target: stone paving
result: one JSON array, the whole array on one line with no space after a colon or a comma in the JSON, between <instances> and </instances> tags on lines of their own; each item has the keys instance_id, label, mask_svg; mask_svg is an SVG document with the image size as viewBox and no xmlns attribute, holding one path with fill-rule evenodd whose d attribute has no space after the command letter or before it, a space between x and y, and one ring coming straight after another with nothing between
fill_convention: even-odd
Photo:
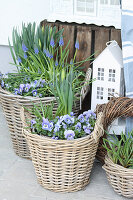
<instances>
[{"instance_id":1,"label":"stone paving","mask_svg":"<svg viewBox=\"0 0 133 200\"><path fill-rule=\"evenodd\" d=\"M84 190L73 193L65 193L67 194L59 193L55 193L47 190L40 186L37 182L33 166L31 161L19 157L13 152L12 145L9 132L7 127L6 122L1 109L0 110L0 200L126 200L127 198L117 195L107 181L105 173L101 166L101 163L95 162L91 175L90 183Z\"/></svg>"}]
</instances>

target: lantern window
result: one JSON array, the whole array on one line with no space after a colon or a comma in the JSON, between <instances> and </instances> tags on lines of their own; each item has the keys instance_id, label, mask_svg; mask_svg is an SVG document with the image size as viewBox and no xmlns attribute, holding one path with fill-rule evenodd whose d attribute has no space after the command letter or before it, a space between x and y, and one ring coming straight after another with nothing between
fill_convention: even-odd
<instances>
[{"instance_id":1,"label":"lantern window","mask_svg":"<svg viewBox=\"0 0 133 200\"><path fill-rule=\"evenodd\" d=\"M97 79L100 80L104 81L104 68L98 68L98 75Z\"/></svg>"},{"instance_id":2,"label":"lantern window","mask_svg":"<svg viewBox=\"0 0 133 200\"><path fill-rule=\"evenodd\" d=\"M102 101L103 97L103 93L104 89L103 87L97 87L97 99L101 99Z\"/></svg>"},{"instance_id":3,"label":"lantern window","mask_svg":"<svg viewBox=\"0 0 133 200\"><path fill-rule=\"evenodd\" d=\"M109 76L108 81L113 82L115 82L115 78L116 70L114 69L109 69Z\"/></svg>"},{"instance_id":4,"label":"lantern window","mask_svg":"<svg viewBox=\"0 0 133 200\"><path fill-rule=\"evenodd\" d=\"M115 94L115 89L113 88L108 88L108 100L110 100Z\"/></svg>"}]
</instances>

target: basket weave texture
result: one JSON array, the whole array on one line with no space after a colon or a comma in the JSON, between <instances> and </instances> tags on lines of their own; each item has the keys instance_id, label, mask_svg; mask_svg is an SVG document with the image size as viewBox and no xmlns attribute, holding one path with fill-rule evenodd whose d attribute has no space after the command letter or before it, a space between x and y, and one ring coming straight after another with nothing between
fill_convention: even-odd
<instances>
[{"instance_id":1,"label":"basket weave texture","mask_svg":"<svg viewBox=\"0 0 133 200\"><path fill-rule=\"evenodd\" d=\"M133 117L133 98L124 97L120 97L116 98L114 97L106 104L98 105L96 109L97 114L98 113L102 111L104 114L103 126L104 130L107 130L109 125L116 119L120 117L126 118L129 117ZM104 163L105 156L107 152L102 145L103 145L103 138L106 138L106 132L103 137L100 140L96 157L97 157L97 159Z\"/></svg>"},{"instance_id":2,"label":"basket weave texture","mask_svg":"<svg viewBox=\"0 0 133 200\"><path fill-rule=\"evenodd\" d=\"M10 92L3 90L0 86L0 102L2 106L11 135L11 139L13 144L13 148L16 154L24 158L31 158L29 149L26 141L22 133L22 122L20 116L20 111L22 107L23 106L29 108L33 107L33 103L35 104L39 104L41 99L43 104L49 104L52 102L54 102L54 108L53 113L55 113L57 109L57 105L56 100L54 97L45 97L41 98L33 97L24 97L17 95L11 94ZM77 105L73 107L73 112L77 115L80 109L80 100L77 100L76 104ZM90 80L91 73L91 69L89 67L87 71L85 81ZM83 91L83 95L87 92L87 88L84 88Z\"/></svg>"},{"instance_id":3,"label":"basket weave texture","mask_svg":"<svg viewBox=\"0 0 133 200\"><path fill-rule=\"evenodd\" d=\"M124 167L117 164L114 164L112 160L107 156L105 158L105 163L103 167L103 168L106 172L107 176L109 182L117 193L120 195L122 195L129 198L133 197L133 169L124 168Z\"/></svg>"},{"instance_id":4,"label":"basket weave texture","mask_svg":"<svg viewBox=\"0 0 133 200\"><path fill-rule=\"evenodd\" d=\"M26 139L28 143L31 154L32 160L35 170L38 182L45 188L51 190L55 192L72 192L77 191L85 187L89 182L89 178L92 167L97 149L99 140L103 133L102 120L102 112L98 116L96 123L94 131L89 135L85 137L69 141L65 140L54 140L50 138L31 133L31 132L26 129L23 130Z\"/></svg>"}]
</instances>

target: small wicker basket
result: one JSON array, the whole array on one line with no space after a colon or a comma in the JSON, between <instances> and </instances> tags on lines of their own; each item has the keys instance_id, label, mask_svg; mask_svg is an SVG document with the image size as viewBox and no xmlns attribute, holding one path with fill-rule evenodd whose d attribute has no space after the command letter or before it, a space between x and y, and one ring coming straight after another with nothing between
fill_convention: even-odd
<instances>
[{"instance_id":1,"label":"small wicker basket","mask_svg":"<svg viewBox=\"0 0 133 200\"><path fill-rule=\"evenodd\" d=\"M128 117L133 117L133 98L123 97L117 97L119 98L114 97L106 104L98 105L96 109L96 113L103 112L104 112L104 116L103 125L104 130L107 130L109 125L116 119L119 117L127 118ZM98 148L97 155L96 154L97 159L104 163L105 156L107 152L103 146L103 138L106 138L106 131L103 137L101 137Z\"/></svg>"},{"instance_id":2,"label":"small wicker basket","mask_svg":"<svg viewBox=\"0 0 133 200\"><path fill-rule=\"evenodd\" d=\"M117 193L126 197L131 198L133 197L133 169L124 168L124 167L117 164L114 164L112 160L107 156L105 158L105 163L103 167L103 168L106 172L107 176L109 182Z\"/></svg>"},{"instance_id":3,"label":"small wicker basket","mask_svg":"<svg viewBox=\"0 0 133 200\"><path fill-rule=\"evenodd\" d=\"M82 138L69 141L65 140L54 140L50 138L31 133L30 130L24 129L23 131L29 147L38 182L45 188L55 192L72 192L80 190L86 186L89 182L89 178L90 174L93 164L99 141L99 138L103 135L102 118L102 112L98 116L95 126L95 128L91 135ZM23 122L24 120L24 114L22 113Z\"/></svg>"},{"instance_id":4,"label":"small wicker basket","mask_svg":"<svg viewBox=\"0 0 133 200\"><path fill-rule=\"evenodd\" d=\"M10 92L3 90L0 86L0 102L2 105L2 106L11 135L12 142L13 144L13 148L16 154L24 158L31 158L29 149L27 145L27 143L22 133L22 122L20 118L20 111L22 107L23 106L28 108L33 106L33 102L35 104L39 104L41 99L43 104L49 104L52 102L54 102L54 108L53 113L55 113L57 109L57 105L56 100L54 97L46 97L42 98L34 97L24 97L17 95L11 94ZM76 104L73 108L73 112L77 115L79 111L81 106L80 103L81 103L80 100L77 100ZM89 82L91 75L91 70L89 67L88 70L86 73L85 84L87 81L88 80ZM86 84L85 85L86 87L83 87L82 91L82 95L84 95L88 90Z\"/></svg>"}]
</instances>

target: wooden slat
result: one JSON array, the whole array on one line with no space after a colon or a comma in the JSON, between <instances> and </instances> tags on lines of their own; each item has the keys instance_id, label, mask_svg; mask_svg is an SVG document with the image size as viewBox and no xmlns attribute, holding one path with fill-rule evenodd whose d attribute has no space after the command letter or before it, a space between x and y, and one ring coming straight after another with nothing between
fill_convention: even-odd
<instances>
[{"instance_id":1,"label":"wooden slat","mask_svg":"<svg viewBox=\"0 0 133 200\"><path fill-rule=\"evenodd\" d=\"M120 47L122 47L121 36L121 31L113 28L112 30L111 28L111 40L116 40Z\"/></svg>"},{"instance_id":2,"label":"wooden slat","mask_svg":"<svg viewBox=\"0 0 133 200\"><path fill-rule=\"evenodd\" d=\"M106 46L106 42L108 42L110 40L109 35L110 35L109 33L109 29L107 28L99 27L99 29L95 31L95 39L94 52L96 53L95 56L96 57L104 50Z\"/></svg>"},{"instance_id":3,"label":"wooden slat","mask_svg":"<svg viewBox=\"0 0 133 200\"><path fill-rule=\"evenodd\" d=\"M87 26L77 26L77 38L79 42L79 49L77 53L76 61L80 61L85 59L91 55L91 36L92 36L91 32L91 28ZM85 71L88 69L88 68L90 64L90 62L87 62L82 65L84 66L85 66L84 72Z\"/></svg>"},{"instance_id":4,"label":"wooden slat","mask_svg":"<svg viewBox=\"0 0 133 200\"><path fill-rule=\"evenodd\" d=\"M62 48L65 48L70 39L69 47L68 45L69 52L68 61L69 63L72 58L73 58L74 52L74 38L75 26L71 25L60 24L59 26L59 30L63 29L64 27L63 37L64 35L64 47Z\"/></svg>"}]
</instances>

